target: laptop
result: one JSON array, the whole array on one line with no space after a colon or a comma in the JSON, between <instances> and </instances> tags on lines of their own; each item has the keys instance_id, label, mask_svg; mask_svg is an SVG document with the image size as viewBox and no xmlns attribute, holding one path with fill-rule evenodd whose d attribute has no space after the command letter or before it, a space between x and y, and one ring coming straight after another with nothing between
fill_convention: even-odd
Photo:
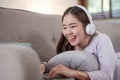
<instances>
[{"instance_id":1,"label":"laptop","mask_svg":"<svg viewBox=\"0 0 120 80\"><path fill-rule=\"evenodd\" d=\"M43 80L76 80L74 78L70 78L58 77L50 78L46 75L48 74L45 74L41 77L43 77Z\"/></svg>"}]
</instances>

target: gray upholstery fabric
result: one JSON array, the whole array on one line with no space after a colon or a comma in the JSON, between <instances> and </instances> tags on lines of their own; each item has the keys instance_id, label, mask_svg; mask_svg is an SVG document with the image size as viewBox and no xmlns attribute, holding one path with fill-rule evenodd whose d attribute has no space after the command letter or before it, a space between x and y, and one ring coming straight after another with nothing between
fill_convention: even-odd
<instances>
[{"instance_id":1,"label":"gray upholstery fabric","mask_svg":"<svg viewBox=\"0 0 120 80\"><path fill-rule=\"evenodd\" d=\"M117 58L118 58L116 62L116 66L114 76L114 80L120 80L120 52L117 52Z\"/></svg>"},{"instance_id":2,"label":"gray upholstery fabric","mask_svg":"<svg viewBox=\"0 0 120 80\"><path fill-rule=\"evenodd\" d=\"M116 65L114 76L114 79L112 80L120 80L120 59L118 59Z\"/></svg>"},{"instance_id":3,"label":"gray upholstery fabric","mask_svg":"<svg viewBox=\"0 0 120 80\"><path fill-rule=\"evenodd\" d=\"M0 45L0 80L42 80L42 78L40 74L40 62L39 58L37 54L32 48L19 45Z\"/></svg>"},{"instance_id":4,"label":"gray upholstery fabric","mask_svg":"<svg viewBox=\"0 0 120 80\"><path fill-rule=\"evenodd\" d=\"M47 73L48 72L54 67L60 64L61 64L74 70L90 71L94 71L99 69L99 66L97 60L94 55L91 54L86 52L80 51L67 51L62 53L61 53L55 56L51 59L48 61L47 66L47 71L48 69Z\"/></svg>"},{"instance_id":5,"label":"gray upholstery fabric","mask_svg":"<svg viewBox=\"0 0 120 80\"><path fill-rule=\"evenodd\" d=\"M60 16L54 15L47 15L35 13L21 10L10 9L4 8L0 8L0 42L26 42L31 43L32 46L41 58L41 61L47 61L56 54L55 51L55 46L57 42L60 35L61 29L61 23Z\"/></svg>"}]
</instances>

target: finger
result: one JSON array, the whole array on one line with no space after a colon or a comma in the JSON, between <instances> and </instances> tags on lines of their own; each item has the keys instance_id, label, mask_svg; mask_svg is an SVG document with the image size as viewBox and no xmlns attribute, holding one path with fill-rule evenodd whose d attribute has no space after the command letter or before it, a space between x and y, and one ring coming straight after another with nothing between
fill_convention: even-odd
<instances>
[{"instance_id":1,"label":"finger","mask_svg":"<svg viewBox=\"0 0 120 80\"><path fill-rule=\"evenodd\" d=\"M48 73L49 77L53 77L59 73L59 70L57 66L53 68L52 68L49 73L49 75Z\"/></svg>"},{"instance_id":2,"label":"finger","mask_svg":"<svg viewBox=\"0 0 120 80\"><path fill-rule=\"evenodd\" d=\"M53 69L51 70L50 71L48 75L50 77L54 77L55 75L55 70Z\"/></svg>"},{"instance_id":3,"label":"finger","mask_svg":"<svg viewBox=\"0 0 120 80\"><path fill-rule=\"evenodd\" d=\"M62 74L61 73L63 66L63 64L62 66L61 64L56 66L50 70L49 75L51 77L53 77L58 74Z\"/></svg>"}]
</instances>

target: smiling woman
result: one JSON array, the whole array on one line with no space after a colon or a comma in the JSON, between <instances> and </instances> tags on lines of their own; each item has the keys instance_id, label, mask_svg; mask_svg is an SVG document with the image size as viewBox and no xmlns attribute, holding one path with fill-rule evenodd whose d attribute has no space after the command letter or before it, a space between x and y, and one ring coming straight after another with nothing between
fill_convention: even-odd
<instances>
[{"instance_id":1,"label":"smiling woman","mask_svg":"<svg viewBox=\"0 0 120 80\"><path fill-rule=\"evenodd\" d=\"M90 14L87 9L80 5L75 5L77 6L72 6L66 9L62 17L62 19L63 27L61 36L57 46L57 51L58 57L62 52L69 51L84 51L90 54L96 55L94 56L96 57L99 67L99 69L94 71L84 71L80 70L80 71L72 69L67 66L60 64L62 65L57 65L51 69L48 75L50 76L48 77L54 77L57 75L62 75L66 77L73 77L77 79L84 80L113 80L114 73L116 61L116 55L114 51L112 43L109 37L105 34L98 31L96 31L95 26L92 20L92 18ZM44 66L40 68L43 70L43 74L46 70L46 65L42 64ZM76 56L75 59L76 61L73 62L73 66L77 64L74 64L77 60L79 62L81 61L76 58L79 56ZM69 56L64 55L64 57L61 61L64 59L71 57ZM89 61L91 61L87 58L84 58ZM72 56L73 57L71 54L67 53L65 53ZM72 54L75 55L76 53ZM81 53L77 54L80 55ZM55 60L54 60L55 62L57 61ZM87 63L90 64L92 63ZM72 58L71 60L73 60ZM49 62L48 63L49 65Z\"/></svg>"}]
</instances>

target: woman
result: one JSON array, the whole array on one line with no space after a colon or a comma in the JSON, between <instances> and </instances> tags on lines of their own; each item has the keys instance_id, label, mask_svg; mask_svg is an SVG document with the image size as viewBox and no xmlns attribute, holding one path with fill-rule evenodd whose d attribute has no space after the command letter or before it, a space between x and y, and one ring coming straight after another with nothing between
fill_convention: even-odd
<instances>
[{"instance_id":1,"label":"woman","mask_svg":"<svg viewBox=\"0 0 120 80\"><path fill-rule=\"evenodd\" d=\"M116 57L111 41L108 36L95 30L95 28L94 24L92 20L92 18L88 11L82 6L74 6L67 8L62 17L62 21L63 25L62 34L57 47L57 52L58 54L65 51L75 50L84 51L88 52L96 56L98 60L100 68L98 71L87 72L74 70L68 68L63 65L58 65L51 69L51 70L49 73L49 77L53 77L58 74L65 75L63 76L69 77L73 77L77 79L84 80L113 80L114 71L115 67ZM45 70L45 65L43 64L42 63L41 68L41 69L44 74Z\"/></svg>"}]
</instances>

